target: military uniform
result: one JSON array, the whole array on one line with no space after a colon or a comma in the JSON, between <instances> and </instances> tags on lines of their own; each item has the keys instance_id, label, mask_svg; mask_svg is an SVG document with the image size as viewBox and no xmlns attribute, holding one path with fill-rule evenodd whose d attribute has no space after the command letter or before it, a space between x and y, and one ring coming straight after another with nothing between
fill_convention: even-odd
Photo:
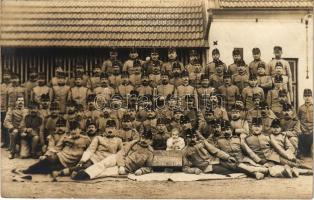
<instances>
[{"instance_id":1,"label":"military uniform","mask_svg":"<svg viewBox=\"0 0 314 200\"><path fill-rule=\"evenodd\" d=\"M244 88L242 92L242 96L244 100L245 108L248 110L252 109L254 106L254 95L258 95L261 100L263 101L265 98L263 89L257 86L258 87L254 87L248 86Z\"/></svg>"},{"instance_id":2,"label":"military uniform","mask_svg":"<svg viewBox=\"0 0 314 200\"><path fill-rule=\"evenodd\" d=\"M265 67L266 75L270 74L269 73L268 66L266 66L266 63L260 59L258 60L253 60L253 61L249 63L249 72L257 76L257 72L258 66L259 65L262 63Z\"/></svg>"},{"instance_id":3,"label":"military uniform","mask_svg":"<svg viewBox=\"0 0 314 200\"><path fill-rule=\"evenodd\" d=\"M214 60L213 61L207 64L204 71L205 75L207 75L209 77L214 74L216 73L216 63L221 62L223 63L223 71L227 71L228 68L227 68L226 64L219 60L218 61Z\"/></svg>"},{"instance_id":4,"label":"military uniform","mask_svg":"<svg viewBox=\"0 0 314 200\"><path fill-rule=\"evenodd\" d=\"M235 97L240 94L238 87L234 85L226 85L224 84L218 88L218 92L224 96L225 98L225 102L227 109L229 109L234 105L235 101Z\"/></svg>"},{"instance_id":5,"label":"military uniform","mask_svg":"<svg viewBox=\"0 0 314 200\"><path fill-rule=\"evenodd\" d=\"M88 88L87 87L79 86L75 86L71 88L70 87L68 99L71 99L75 101L78 105L82 105L85 110L86 106L86 100L87 96L90 92Z\"/></svg>"},{"instance_id":6,"label":"military uniform","mask_svg":"<svg viewBox=\"0 0 314 200\"><path fill-rule=\"evenodd\" d=\"M31 96L32 90L34 87L38 85L37 80L38 76L37 71L37 69L33 68L32 67L29 71L30 80L29 80L22 85L25 89L26 94L25 99L25 104L28 105L28 104L31 100Z\"/></svg>"},{"instance_id":7,"label":"military uniform","mask_svg":"<svg viewBox=\"0 0 314 200\"><path fill-rule=\"evenodd\" d=\"M232 75L232 80L233 84L237 86L239 89L240 93L242 93L242 90L246 87L248 86L249 75L246 72L242 74L237 73L237 74Z\"/></svg>"},{"instance_id":8,"label":"military uniform","mask_svg":"<svg viewBox=\"0 0 314 200\"><path fill-rule=\"evenodd\" d=\"M215 88L218 88L223 85L223 74L219 74L215 73L216 74L211 75L209 79L210 85L211 86Z\"/></svg>"},{"instance_id":9,"label":"military uniform","mask_svg":"<svg viewBox=\"0 0 314 200\"><path fill-rule=\"evenodd\" d=\"M50 102L52 99L52 89L46 85L38 85L34 87L31 92L31 100L35 102L40 104L41 102L40 98L41 98L42 95L47 94L49 95ZM45 80L45 74L41 73L40 74L39 72L38 79L42 81L43 80Z\"/></svg>"}]
</instances>

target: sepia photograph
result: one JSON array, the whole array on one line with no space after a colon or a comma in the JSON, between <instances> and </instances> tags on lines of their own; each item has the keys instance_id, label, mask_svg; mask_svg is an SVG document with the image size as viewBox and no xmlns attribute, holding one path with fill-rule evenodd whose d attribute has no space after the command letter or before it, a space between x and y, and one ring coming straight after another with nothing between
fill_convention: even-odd
<instances>
[{"instance_id":1,"label":"sepia photograph","mask_svg":"<svg viewBox=\"0 0 314 200\"><path fill-rule=\"evenodd\" d=\"M313 199L313 0L0 0L0 45L1 177L1 198L134 199Z\"/></svg>"}]
</instances>

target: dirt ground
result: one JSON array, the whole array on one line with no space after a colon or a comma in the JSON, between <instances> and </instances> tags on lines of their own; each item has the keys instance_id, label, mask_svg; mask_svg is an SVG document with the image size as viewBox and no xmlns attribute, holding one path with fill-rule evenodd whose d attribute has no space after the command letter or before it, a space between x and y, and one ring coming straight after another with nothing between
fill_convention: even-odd
<instances>
[{"instance_id":1,"label":"dirt ground","mask_svg":"<svg viewBox=\"0 0 314 200\"><path fill-rule=\"evenodd\" d=\"M138 182L126 179L112 179L107 181L95 183L63 182L49 182L49 177L42 176L48 182L37 182L33 181L17 182L13 182L11 170L16 167L18 168L25 167L35 161L30 159L24 160L19 159L9 160L7 151L2 149L1 152L1 197L54 198L143 198L229 198L277 198L299 198L312 199L312 176L303 176L293 179L287 179L267 178L263 180L257 181L251 178L247 178L230 180L215 180L205 181L183 182L158 181L146 182ZM311 163L311 159L306 161Z\"/></svg>"}]
</instances>

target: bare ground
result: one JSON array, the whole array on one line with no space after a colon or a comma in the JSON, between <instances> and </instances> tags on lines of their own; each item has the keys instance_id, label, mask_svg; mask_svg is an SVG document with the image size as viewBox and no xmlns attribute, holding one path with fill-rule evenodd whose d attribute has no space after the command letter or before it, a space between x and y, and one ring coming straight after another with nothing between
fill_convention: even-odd
<instances>
[{"instance_id":1,"label":"bare ground","mask_svg":"<svg viewBox=\"0 0 314 200\"><path fill-rule=\"evenodd\" d=\"M205 181L183 182L172 182L166 181L160 182L156 181L148 182L138 182L126 179L117 179L94 183L68 182L50 182L48 177L43 176L43 179L49 182L38 182L33 181L19 182L14 182L13 179L12 169L18 167L18 168L25 167L35 161L30 159L24 160L18 159L8 160L8 152L2 149L1 154L2 167L1 172L1 197L54 198L143 198L230 198L285 198L297 198L312 199L312 176L300 176L299 178L289 179L268 178L258 181L251 178L228 180L215 180ZM308 160L310 163L312 160Z\"/></svg>"}]
</instances>

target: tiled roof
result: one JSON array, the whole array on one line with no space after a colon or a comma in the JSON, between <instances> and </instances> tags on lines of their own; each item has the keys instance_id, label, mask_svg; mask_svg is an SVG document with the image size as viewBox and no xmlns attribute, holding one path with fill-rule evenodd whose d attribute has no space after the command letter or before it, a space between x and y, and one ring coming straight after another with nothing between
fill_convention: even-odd
<instances>
[{"instance_id":1,"label":"tiled roof","mask_svg":"<svg viewBox=\"0 0 314 200\"><path fill-rule=\"evenodd\" d=\"M108 46L121 47L170 47L207 47L208 43L204 37L205 33L206 22L204 16L205 9L201 1L177 0L170 1L164 0L155 1L153 0L136 1L132 0L123 0L83 1L56 1L52 0L44 1L2 1L1 38L1 46L81 46L104 47Z\"/></svg>"},{"instance_id":2,"label":"tiled roof","mask_svg":"<svg viewBox=\"0 0 314 200\"><path fill-rule=\"evenodd\" d=\"M313 8L313 0L219 0L219 6L222 8Z\"/></svg>"}]
</instances>

